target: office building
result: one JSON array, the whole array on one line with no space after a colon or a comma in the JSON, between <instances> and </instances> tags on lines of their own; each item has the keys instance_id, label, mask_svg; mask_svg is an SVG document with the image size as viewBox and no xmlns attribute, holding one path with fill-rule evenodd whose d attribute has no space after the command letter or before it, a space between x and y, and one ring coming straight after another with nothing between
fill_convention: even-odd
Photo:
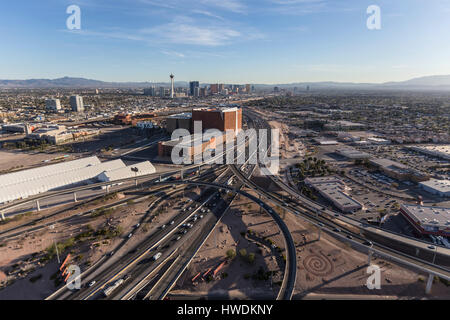
<instances>
[{"instance_id":1,"label":"office building","mask_svg":"<svg viewBox=\"0 0 450 320\"><path fill-rule=\"evenodd\" d=\"M144 95L149 96L155 97L157 94L156 95L157 90L156 92L156 88L157 87L153 86L152 87L144 89Z\"/></svg>"},{"instance_id":2,"label":"office building","mask_svg":"<svg viewBox=\"0 0 450 320\"><path fill-rule=\"evenodd\" d=\"M70 97L70 104L73 112L84 112L84 108L83 99L81 96L75 95Z\"/></svg>"},{"instance_id":3,"label":"office building","mask_svg":"<svg viewBox=\"0 0 450 320\"><path fill-rule=\"evenodd\" d=\"M219 92L219 85L217 84L211 84L210 87L210 91L212 95L220 93Z\"/></svg>"},{"instance_id":4,"label":"office building","mask_svg":"<svg viewBox=\"0 0 450 320\"><path fill-rule=\"evenodd\" d=\"M47 99L45 102L45 106L46 110L51 111L57 111L61 110L61 104L59 99Z\"/></svg>"},{"instance_id":5,"label":"office building","mask_svg":"<svg viewBox=\"0 0 450 320\"><path fill-rule=\"evenodd\" d=\"M196 97L200 97L201 88L200 87L196 87L194 88L194 92L193 96Z\"/></svg>"},{"instance_id":6,"label":"office building","mask_svg":"<svg viewBox=\"0 0 450 320\"><path fill-rule=\"evenodd\" d=\"M199 88L200 86L199 82L197 81L193 81L191 82L190 83L190 94L191 96L195 96L195 92L196 88Z\"/></svg>"}]
</instances>

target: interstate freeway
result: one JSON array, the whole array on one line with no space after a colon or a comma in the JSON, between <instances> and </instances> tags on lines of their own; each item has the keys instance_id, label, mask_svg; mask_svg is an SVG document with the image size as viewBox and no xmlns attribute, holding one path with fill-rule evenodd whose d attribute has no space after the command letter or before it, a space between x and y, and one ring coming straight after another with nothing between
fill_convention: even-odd
<instances>
[{"instance_id":1,"label":"interstate freeway","mask_svg":"<svg viewBox=\"0 0 450 320\"><path fill-rule=\"evenodd\" d=\"M242 173L241 168L235 165L229 165L232 175L226 175L227 178L234 176L244 185L250 188L251 193L229 186L224 182L190 181L183 181L183 176L196 172L201 177L201 170L210 163L196 164L175 169L160 175L156 174L120 180L114 183L131 183L137 180L145 182L146 186L196 186L218 190L225 190L248 198L258 204L275 220L283 234L286 248L286 264L284 277L277 299L291 299L295 287L297 267L295 248L290 232L282 219L270 205L273 204L316 226L319 230L325 232L342 241L348 242L368 253L369 257L374 253L415 269L449 280L448 260L450 255L442 248L432 252L421 241L404 237L371 227L341 214L325 208L300 194L275 176L267 176L287 194L288 198L276 192L268 192L257 185ZM180 216L173 226L152 236L135 252L125 256L116 267L100 274L98 283L89 288L76 292L55 293L48 299L86 299L97 298L99 293L109 284L130 272L133 278L110 298L119 299L134 298L139 291L147 286L151 287L145 298L157 299L165 296L173 283L173 276L162 277L167 274L178 275L188 261L181 261L181 251L193 254L209 231L214 226L206 223L195 229L197 237L191 242L191 246L174 248L165 252L160 261L149 268L139 265L140 261L148 258L149 253L160 245L165 246L179 226L192 216L193 212L189 212L184 216ZM99 184L46 193L3 206L0 210L7 210L27 202L37 201L65 194L69 194L105 186L111 183L99 183ZM257 129L269 128L266 122L248 111L247 116ZM388 241L394 239L404 244L402 251L387 245L382 240ZM182 181L176 181L172 178L180 174ZM225 167L220 165L210 170L217 170ZM153 291L153 284L158 284ZM369 238L373 243L368 244ZM105 263L105 259L98 264Z\"/></svg>"}]
</instances>

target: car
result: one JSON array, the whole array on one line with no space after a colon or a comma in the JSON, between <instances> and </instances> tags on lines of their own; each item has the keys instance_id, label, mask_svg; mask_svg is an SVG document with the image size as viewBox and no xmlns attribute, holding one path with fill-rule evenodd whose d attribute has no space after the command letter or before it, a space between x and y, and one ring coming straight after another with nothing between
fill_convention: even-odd
<instances>
[{"instance_id":1,"label":"car","mask_svg":"<svg viewBox=\"0 0 450 320\"><path fill-rule=\"evenodd\" d=\"M326 226L322 223L318 223L318 224L320 227L324 227Z\"/></svg>"},{"instance_id":2,"label":"car","mask_svg":"<svg viewBox=\"0 0 450 320\"><path fill-rule=\"evenodd\" d=\"M130 233L128 236L129 240L133 235L133 233Z\"/></svg>"},{"instance_id":3,"label":"car","mask_svg":"<svg viewBox=\"0 0 450 320\"><path fill-rule=\"evenodd\" d=\"M205 216L201 215L200 214L199 219L203 219L204 217Z\"/></svg>"},{"instance_id":4,"label":"car","mask_svg":"<svg viewBox=\"0 0 450 320\"><path fill-rule=\"evenodd\" d=\"M436 247L432 245L428 246L428 248L432 250L436 250Z\"/></svg>"},{"instance_id":5,"label":"car","mask_svg":"<svg viewBox=\"0 0 450 320\"><path fill-rule=\"evenodd\" d=\"M162 253L156 253L158 254L154 255L152 259L155 261L159 259L162 255Z\"/></svg>"},{"instance_id":6,"label":"car","mask_svg":"<svg viewBox=\"0 0 450 320\"><path fill-rule=\"evenodd\" d=\"M338 233L342 231L338 228L334 228L333 231Z\"/></svg>"},{"instance_id":7,"label":"car","mask_svg":"<svg viewBox=\"0 0 450 320\"><path fill-rule=\"evenodd\" d=\"M115 252L113 251L112 250L109 254L109 256L113 256Z\"/></svg>"},{"instance_id":8,"label":"car","mask_svg":"<svg viewBox=\"0 0 450 320\"><path fill-rule=\"evenodd\" d=\"M374 244L370 241L365 241L363 244L367 246L368 246L372 247L373 245Z\"/></svg>"},{"instance_id":9,"label":"car","mask_svg":"<svg viewBox=\"0 0 450 320\"><path fill-rule=\"evenodd\" d=\"M353 240L353 237L351 235L347 235L347 238L351 240Z\"/></svg>"},{"instance_id":10,"label":"car","mask_svg":"<svg viewBox=\"0 0 450 320\"><path fill-rule=\"evenodd\" d=\"M91 281L88 285L90 287L94 286L96 283L96 281L95 280Z\"/></svg>"},{"instance_id":11,"label":"car","mask_svg":"<svg viewBox=\"0 0 450 320\"><path fill-rule=\"evenodd\" d=\"M178 236L175 240L175 241L179 241L181 238L181 236Z\"/></svg>"},{"instance_id":12,"label":"car","mask_svg":"<svg viewBox=\"0 0 450 320\"><path fill-rule=\"evenodd\" d=\"M173 225L175 222L176 221L172 221L171 220L170 225Z\"/></svg>"},{"instance_id":13,"label":"car","mask_svg":"<svg viewBox=\"0 0 450 320\"><path fill-rule=\"evenodd\" d=\"M184 229L183 234L186 234L187 232L187 230L185 230Z\"/></svg>"},{"instance_id":14,"label":"car","mask_svg":"<svg viewBox=\"0 0 450 320\"><path fill-rule=\"evenodd\" d=\"M337 214L334 214L335 217L339 217L340 215L336 213Z\"/></svg>"},{"instance_id":15,"label":"car","mask_svg":"<svg viewBox=\"0 0 450 320\"><path fill-rule=\"evenodd\" d=\"M139 228L140 227L140 223L139 223L135 225L135 228Z\"/></svg>"},{"instance_id":16,"label":"car","mask_svg":"<svg viewBox=\"0 0 450 320\"><path fill-rule=\"evenodd\" d=\"M161 228L162 230L166 228L166 225L162 225Z\"/></svg>"}]
</instances>

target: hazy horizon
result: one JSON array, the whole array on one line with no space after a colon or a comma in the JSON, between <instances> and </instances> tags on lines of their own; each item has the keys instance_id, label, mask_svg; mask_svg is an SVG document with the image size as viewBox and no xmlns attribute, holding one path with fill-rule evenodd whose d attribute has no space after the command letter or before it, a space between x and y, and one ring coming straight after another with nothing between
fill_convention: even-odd
<instances>
[{"instance_id":1,"label":"hazy horizon","mask_svg":"<svg viewBox=\"0 0 450 320\"><path fill-rule=\"evenodd\" d=\"M3 62L0 78L10 80L39 79L53 79L66 76L93 79L109 82L167 82L168 74L173 72L180 81L198 80L203 83L239 83L284 84L300 82L345 82L378 84L440 74L450 74L450 21L448 17L450 10L450 0L433 0L433 5L423 0L374 1L358 0L332 1L328 0L203 0L193 3L180 0L49 0L42 2L23 0L1 4L0 23L5 50L0 51L0 58ZM367 7L375 4L381 8L381 30L368 30L366 23L368 18ZM65 24L70 16L66 11L70 5L78 5L81 11L81 29L69 30Z\"/></svg>"}]
</instances>

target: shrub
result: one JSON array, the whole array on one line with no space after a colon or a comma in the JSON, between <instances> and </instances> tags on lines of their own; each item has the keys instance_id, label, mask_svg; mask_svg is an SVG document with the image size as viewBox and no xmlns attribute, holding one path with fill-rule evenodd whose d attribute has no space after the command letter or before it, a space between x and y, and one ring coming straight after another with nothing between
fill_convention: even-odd
<instances>
[{"instance_id":1,"label":"shrub","mask_svg":"<svg viewBox=\"0 0 450 320\"><path fill-rule=\"evenodd\" d=\"M236 257L236 253L235 250L231 249L227 251L226 254L228 259L230 259L230 260L235 258Z\"/></svg>"}]
</instances>

